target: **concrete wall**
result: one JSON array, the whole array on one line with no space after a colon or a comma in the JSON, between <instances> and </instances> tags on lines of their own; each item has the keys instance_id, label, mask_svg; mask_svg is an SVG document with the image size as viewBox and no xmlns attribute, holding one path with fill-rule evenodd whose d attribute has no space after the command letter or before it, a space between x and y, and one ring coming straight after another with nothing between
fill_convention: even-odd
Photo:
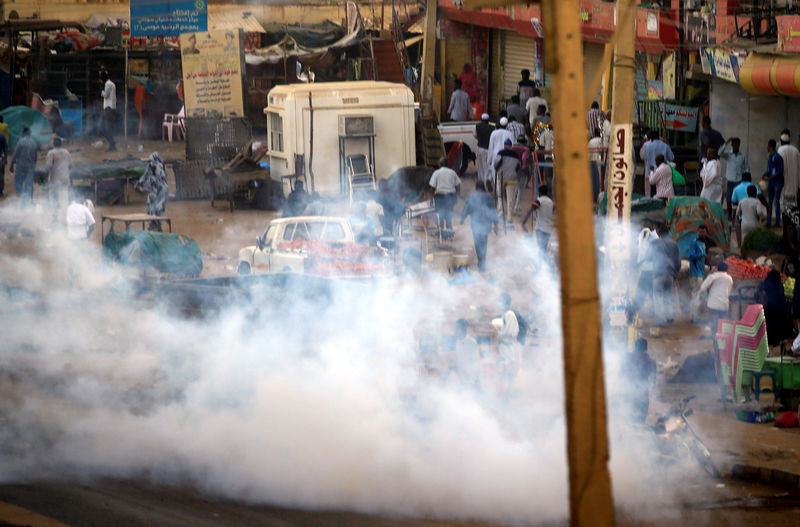
<instances>
[{"instance_id":1,"label":"concrete wall","mask_svg":"<svg viewBox=\"0 0 800 527\"><path fill-rule=\"evenodd\" d=\"M795 145L800 135L800 99L778 96L749 95L740 85L714 78L711 83L710 113L713 127L721 132L724 138L735 136L742 138L741 150L748 155L751 169L754 179L758 179L766 169L766 142L771 138L778 141L780 133L786 127L792 132L792 141Z\"/></svg>"}]
</instances>

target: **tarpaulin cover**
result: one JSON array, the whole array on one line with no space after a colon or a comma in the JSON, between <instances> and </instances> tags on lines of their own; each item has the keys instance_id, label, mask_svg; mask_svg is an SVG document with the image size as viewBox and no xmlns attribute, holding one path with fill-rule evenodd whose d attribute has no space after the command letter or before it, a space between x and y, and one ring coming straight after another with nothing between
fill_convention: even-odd
<instances>
[{"instance_id":1,"label":"tarpaulin cover","mask_svg":"<svg viewBox=\"0 0 800 527\"><path fill-rule=\"evenodd\" d=\"M9 147L13 148L21 136L23 128L27 126L31 129L31 135L37 142L40 147L49 144L52 132L50 124L46 116L41 112L35 109L25 106L12 106L0 111L0 115L2 115L4 122L8 124L9 140Z\"/></svg>"},{"instance_id":2,"label":"tarpaulin cover","mask_svg":"<svg viewBox=\"0 0 800 527\"><path fill-rule=\"evenodd\" d=\"M667 221L670 226L673 239L677 241L682 257L688 257L689 250L692 243L696 238L697 229L701 224L707 227L709 236L724 253L729 253L730 232L726 216L721 203L694 196L676 196L669 200L667 210Z\"/></svg>"},{"instance_id":3,"label":"tarpaulin cover","mask_svg":"<svg viewBox=\"0 0 800 527\"><path fill-rule=\"evenodd\" d=\"M316 48L330 46L345 36L346 30L340 25L329 20L322 23L306 25L289 25L274 23L265 26L266 34L263 40L265 46L270 46L279 43L282 39L284 34L288 34L299 46L309 48Z\"/></svg>"},{"instance_id":4,"label":"tarpaulin cover","mask_svg":"<svg viewBox=\"0 0 800 527\"><path fill-rule=\"evenodd\" d=\"M106 257L130 266L147 267L153 268L160 272L184 276L199 275L203 268L202 257L199 247L193 239L181 234L156 232L139 230L135 230L127 232L111 232L105 237L103 250Z\"/></svg>"},{"instance_id":5,"label":"tarpaulin cover","mask_svg":"<svg viewBox=\"0 0 800 527\"><path fill-rule=\"evenodd\" d=\"M279 41L271 45L261 48L252 50L251 53L246 54L246 63L250 65L258 65L264 63L276 64L290 57L294 57L311 66L318 67L327 65L333 62L342 50L359 42L363 39L364 31L360 15L356 20L356 25L349 33L340 37L333 42L321 46L303 45L289 32L285 33Z\"/></svg>"}]
</instances>

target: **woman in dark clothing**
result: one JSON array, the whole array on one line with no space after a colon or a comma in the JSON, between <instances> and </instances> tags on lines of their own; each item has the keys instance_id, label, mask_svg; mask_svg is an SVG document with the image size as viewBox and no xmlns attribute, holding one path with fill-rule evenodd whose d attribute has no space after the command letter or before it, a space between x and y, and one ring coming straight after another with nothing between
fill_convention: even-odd
<instances>
[{"instance_id":1,"label":"woman in dark clothing","mask_svg":"<svg viewBox=\"0 0 800 527\"><path fill-rule=\"evenodd\" d=\"M757 293L758 300L764 307L765 316L767 328L768 342L770 346L778 345L780 341L789 336L788 327L790 323L788 313L785 295L780 273L773 269L759 285Z\"/></svg>"}]
</instances>

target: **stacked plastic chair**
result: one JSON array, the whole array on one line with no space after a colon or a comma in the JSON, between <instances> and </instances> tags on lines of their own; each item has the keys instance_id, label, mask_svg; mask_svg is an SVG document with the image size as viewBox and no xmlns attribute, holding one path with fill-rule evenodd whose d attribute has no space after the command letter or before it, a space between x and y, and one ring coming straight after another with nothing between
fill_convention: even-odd
<instances>
[{"instance_id":1,"label":"stacked plastic chair","mask_svg":"<svg viewBox=\"0 0 800 527\"><path fill-rule=\"evenodd\" d=\"M720 320L715 340L719 359L719 372L723 401L730 391L734 403L741 402L741 386L750 386L752 382L752 372L760 372L769 351L763 306L758 303L748 306L741 320L735 322L728 320Z\"/></svg>"}]
</instances>

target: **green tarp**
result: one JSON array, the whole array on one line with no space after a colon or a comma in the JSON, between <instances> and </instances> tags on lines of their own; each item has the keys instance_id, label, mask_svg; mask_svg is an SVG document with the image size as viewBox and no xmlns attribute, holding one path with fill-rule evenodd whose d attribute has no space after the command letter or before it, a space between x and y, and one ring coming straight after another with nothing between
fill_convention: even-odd
<instances>
[{"instance_id":1,"label":"green tarp","mask_svg":"<svg viewBox=\"0 0 800 527\"><path fill-rule=\"evenodd\" d=\"M657 211L665 209L665 201L658 199L654 199L638 194L632 194L632 200L631 213L644 213ZM607 200L606 193L604 193L602 198L596 208L596 212L600 214L606 214Z\"/></svg>"},{"instance_id":2,"label":"green tarp","mask_svg":"<svg viewBox=\"0 0 800 527\"><path fill-rule=\"evenodd\" d=\"M203 268L202 257L199 247L194 240L182 234L157 232L137 230L126 232L111 232L105 237L103 251L105 256L126 265L142 267L150 267L160 272L173 274L181 276L198 276Z\"/></svg>"},{"instance_id":3,"label":"green tarp","mask_svg":"<svg viewBox=\"0 0 800 527\"><path fill-rule=\"evenodd\" d=\"M707 227L709 236L726 254L729 252L730 232L725 212L719 202L710 200L695 196L676 196L669 200L667 211L667 220L671 230L672 237L678 244L682 257L687 257L691 244L696 238L697 229L701 224Z\"/></svg>"},{"instance_id":4,"label":"green tarp","mask_svg":"<svg viewBox=\"0 0 800 527\"><path fill-rule=\"evenodd\" d=\"M25 106L12 106L0 111L0 115L2 115L4 122L8 124L9 140L9 148L13 148L21 136L23 128L27 126L31 129L31 135L37 142L40 148L49 144L52 132L50 124L46 116L38 110Z\"/></svg>"}]
</instances>

